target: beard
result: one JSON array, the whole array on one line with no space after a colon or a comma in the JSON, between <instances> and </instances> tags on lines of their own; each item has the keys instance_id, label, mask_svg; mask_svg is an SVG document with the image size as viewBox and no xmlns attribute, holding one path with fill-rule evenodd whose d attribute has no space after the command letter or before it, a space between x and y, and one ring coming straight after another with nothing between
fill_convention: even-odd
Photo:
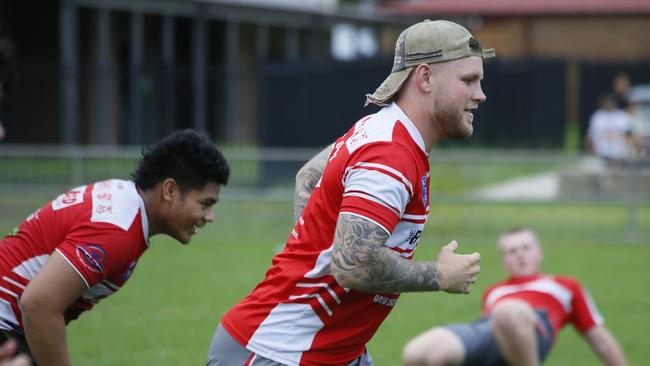
<instances>
[{"instance_id":1,"label":"beard","mask_svg":"<svg viewBox=\"0 0 650 366\"><path fill-rule=\"evenodd\" d=\"M439 124L442 133L445 138L454 140L467 138L472 135L473 131L472 118L465 115L466 111L453 106L453 104L446 95L439 95L438 103L436 103L435 117Z\"/></svg>"}]
</instances>

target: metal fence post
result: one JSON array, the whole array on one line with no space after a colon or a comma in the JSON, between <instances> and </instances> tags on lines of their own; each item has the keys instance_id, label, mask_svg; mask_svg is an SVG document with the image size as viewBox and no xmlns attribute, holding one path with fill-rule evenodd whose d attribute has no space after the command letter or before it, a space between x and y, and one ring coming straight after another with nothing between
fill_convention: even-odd
<instances>
[{"instance_id":1,"label":"metal fence post","mask_svg":"<svg viewBox=\"0 0 650 366\"><path fill-rule=\"evenodd\" d=\"M631 243L640 241L641 237L637 227L639 186L638 185L638 171L641 165L639 159L629 159L625 162L628 179L627 222L626 231L624 237L625 242Z\"/></svg>"}]
</instances>

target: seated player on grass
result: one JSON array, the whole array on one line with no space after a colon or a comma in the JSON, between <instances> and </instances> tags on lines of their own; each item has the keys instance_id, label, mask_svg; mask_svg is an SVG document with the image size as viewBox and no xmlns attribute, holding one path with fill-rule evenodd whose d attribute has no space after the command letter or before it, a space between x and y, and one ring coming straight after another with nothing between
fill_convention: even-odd
<instances>
[{"instance_id":1,"label":"seated player on grass","mask_svg":"<svg viewBox=\"0 0 650 366\"><path fill-rule=\"evenodd\" d=\"M483 316L475 322L436 327L416 337L406 345L402 356L405 366L463 365L540 365L549 353L559 330L570 322L584 337L598 357L607 365L626 365L625 355L613 336L605 326L603 319L590 295L577 280L568 277L544 274L539 271L543 256L542 249L534 232L528 229L513 229L501 235L498 244L503 265L510 276L508 280L491 285L483 294Z\"/></svg>"}]
</instances>

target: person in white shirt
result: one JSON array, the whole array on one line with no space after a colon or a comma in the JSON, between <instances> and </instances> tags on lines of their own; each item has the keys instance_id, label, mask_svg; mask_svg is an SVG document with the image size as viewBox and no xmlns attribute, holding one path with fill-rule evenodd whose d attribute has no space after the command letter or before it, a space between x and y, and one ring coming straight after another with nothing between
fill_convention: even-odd
<instances>
[{"instance_id":1,"label":"person in white shirt","mask_svg":"<svg viewBox=\"0 0 650 366\"><path fill-rule=\"evenodd\" d=\"M629 119L624 111L616 107L616 102L614 98L611 94L607 94L600 97L599 104L599 109L594 112L591 117L585 143L588 152L611 161L618 161L629 157L629 147L632 136Z\"/></svg>"}]
</instances>

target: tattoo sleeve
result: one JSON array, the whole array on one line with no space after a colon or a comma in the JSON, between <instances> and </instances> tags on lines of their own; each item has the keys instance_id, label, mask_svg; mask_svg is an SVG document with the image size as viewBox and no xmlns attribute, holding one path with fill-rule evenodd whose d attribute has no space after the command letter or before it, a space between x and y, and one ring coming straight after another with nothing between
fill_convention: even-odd
<instances>
[{"instance_id":1,"label":"tattoo sleeve","mask_svg":"<svg viewBox=\"0 0 650 366\"><path fill-rule=\"evenodd\" d=\"M377 225L365 219L350 215L341 214L338 220L334 240L333 258L331 265L332 272L337 280L342 286L362 291L387 293L392 292L436 291L440 290L440 273L436 264L432 262L416 262L405 259L383 245L390 235Z\"/></svg>"},{"instance_id":2,"label":"tattoo sleeve","mask_svg":"<svg viewBox=\"0 0 650 366\"><path fill-rule=\"evenodd\" d=\"M294 197L294 215L296 222L301 215L310 197L312 192L322 175L326 165L328 157L332 149L332 144L323 150L306 163L298 172L296 176L295 192Z\"/></svg>"}]
</instances>

